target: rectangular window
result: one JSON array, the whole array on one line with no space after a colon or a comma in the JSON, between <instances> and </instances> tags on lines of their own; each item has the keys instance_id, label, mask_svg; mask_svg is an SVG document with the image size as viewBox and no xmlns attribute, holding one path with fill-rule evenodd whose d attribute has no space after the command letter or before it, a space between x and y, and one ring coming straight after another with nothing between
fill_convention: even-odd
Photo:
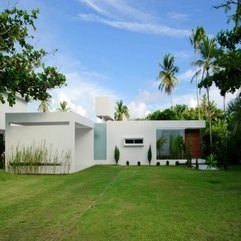
<instances>
[{"instance_id":1,"label":"rectangular window","mask_svg":"<svg viewBox=\"0 0 241 241\"><path fill-rule=\"evenodd\" d=\"M144 144L144 139L142 138L124 138L124 146L143 146Z\"/></svg>"}]
</instances>

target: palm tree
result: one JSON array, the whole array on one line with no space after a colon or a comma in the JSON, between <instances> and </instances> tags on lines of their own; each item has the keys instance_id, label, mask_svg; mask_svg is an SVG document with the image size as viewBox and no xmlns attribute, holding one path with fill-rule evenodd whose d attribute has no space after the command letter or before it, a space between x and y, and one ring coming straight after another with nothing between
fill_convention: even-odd
<instances>
[{"instance_id":1,"label":"palm tree","mask_svg":"<svg viewBox=\"0 0 241 241\"><path fill-rule=\"evenodd\" d=\"M46 98L44 98L42 99L38 108L38 111L43 112L49 112L50 107L51 109L50 102L51 97L49 96Z\"/></svg>"},{"instance_id":2,"label":"palm tree","mask_svg":"<svg viewBox=\"0 0 241 241\"><path fill-rule=\"evenodd\" d=\"M71 110L68 106L67 108L68 103L66 101L60 102L60 107L56 109L59 111L66 112Z\"/></svg>"},{"instance_id":3,"label":"palm tree","mask_svg":"<svg viewBox=\"0 0 241 241\"><path fill-rule=\"evenodd\" d=\"M123 120L123 115L125 115L127 119L128 117L129 119L129 111L127 106L123 104L123 101L121 100L118 102L117 100L115 109L114 118L116 120Z\"/></svg>"},{"instance_id":4,"label":"palm tree","mask_svg":"<svg viewBox=\"0 0 241 241\"><path fill-rule=\"evenodd\" d=\"M205 31L203 27L198 26L196 29L192 29L192 34L190 38L189 37L192 47L193 45L194 51L194 62L196 62L197 58L197 51L202 40L205 36ZM197 75L195 79L196 81L196 90L197 100L198 114L200 120L199 98L198 84ZM196 67L196 71L197 73L197 69ZM192 78L191 82L192 84L192 80L193 80Z\"/></svg>"},{"instance_id":5,"label":"palm tree","mask_svg":"<svg viewBox=\"0 0 241 241\"><path fill-rule=\"evenodd\" d=\"M210 75L214 68L215 46L215 40L211 39L207 36L205 36L202 40L199 46L199 51L201 58L194 63L196 66L200 68L195 74L193 78L201 74L201 81L203 82L203 86L206 88L207 100L208 103L207 108L207 112L209 121L210 137L210 149L212 152L212 139L211 120L209 108L210 104L209 90L211 85L210 76Z\"/></svg>"},{"instance_id":6,"label":"palm tree","mask_svg":"<svg viewBox=\"0 0 241 241\"><path fill-rule=\"evenodd\" d=\"M159 62L159 66L160 66L162 70L159 72L158 79L160 80L159 89L160 91L160 88L162 92L163 88L165 92L169 95L170 95L172 108L173 108L172 92L176 85L178 80L177 79L175 75L176 72L177 74L179 70L178 68L175 64L175 57L170 54L166 54L163 59L163 63L161 65Z\"/></svg>"}]
</instances>

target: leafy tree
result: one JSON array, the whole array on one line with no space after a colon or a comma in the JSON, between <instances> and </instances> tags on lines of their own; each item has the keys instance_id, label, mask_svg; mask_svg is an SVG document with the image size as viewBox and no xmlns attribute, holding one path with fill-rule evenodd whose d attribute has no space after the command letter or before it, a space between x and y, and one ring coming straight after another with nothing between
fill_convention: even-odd
<instances>
[{"instance_id":1,"label":"leafy tree","mask_svg":"<svg viewBox=\"0 0 241 241\"><path fill-rule=\"evenodd\" d=\"M161 66L161 71L159 72L158 79L160 80L159 89L160 91L160 88L162 92L163 88L165 92L169 95L170 95L172 108L173 107L172 92L176 85L178 80L177 79L175 75L179 70L177 66L175 64L175 57L170 54L166 54L163 59L163 63L161 64L159 63L160 68Z\"/></svg>"},{"instance_id":2,"label":"leafy tree","mask_svg":"<svg viewBox=\"0 0 241 241\"><path fill-rule=\"evenodd\" d=\"M115 108L114 119L119 121L122 120L123 120L123 115L125 115L127 119L128 117L129 119L129 111L127 106L123 104L123 101L121 100L119 101L117 101L116 104Z\"/></svg>"},{"instance_id":3,"label":"leafy tree","mask_svg":"<svg viewBox=\"0 0 241 241\"><path fill-rule=\"evenodd\" d=\"M36 49L30 42L34 37L31 33L31 29L36 30L35 23L34 23L40 10L34 9L29 13L24 10L15 8L3 10L0 14L0 94L0 103L6 103L3 94L7 93L7 100L10 106L15 104L16 95L19 95L27 101L31 99L38 100L42 100L47 99L48 95L47 90L57 87L60 87L64 85L66 80L65 76L57 71L56 67L46 66L45 65L42 58L48 54L44 49Z\"/></svg>"},{"instance_id":4,"label":"leafy tree","mask_svg":"<svg viewBox=\"0 0 241 241\"><path fill-rule=\"evenodd\" d=\"M241 24L241 1L239 0L228 0L214 7L218 9L220 8L224 8L225 12L226 13L234 8L235 8L234 13L230 15L228 19L228 23L232 20L234 23L236 28L237 27Z\"/></svg>"},{"instance_id":5,"label":"leafy tree","mask_svg":"<svg viewBox=\"0 0 241 241\"><path fill-rule=\"evenodd\" d=\"M227 110L227 114L228 132L228 150L227 148L228 154L228 162L231 164L239 164L241 159L241 128L240 124L241 114L241 97L239 94L233 101L229 103Z\"/></svg>"},{"instance_id":6,"label":"leafy tree","mask_svg":"<svg viewBox=\"0 0 241 241\"><path fill-rule=\"evenodd\" d=\"M176 120L176 115L173 109L169 109L169 108L162 111L158 110L154 112L149 114L147 117L147 119L152 120Z\"/></svg>"},{"instance_id":7,"label":"leafy tree","mask_svg":"<svg viewBox=\"0 0 241 241\"><path fill-rule=\"evenodd\" d=\"M65 101L61 102L60 101L60 105L59 108L56 109L59 111L66 112L72 110L68 107L68 103Z\"/></svg>"},{"instance_id":8,"label":"leafy tree","mask_svg":"<svg viewBox=\"0 0 241 241\"><path fill-rule=\"evenodd\" d=\"M211 77L211 79L220 90L221 95L225 96L226 93L229 92L233 93L241 87L241 51L240 47L241 39L241 0L228 0L223 3L215 7L218 8L224 8L225 12L232 12L231 17L230 15L227 22L233 21L234 25L233 29L229 30L222 30L217 34L216 39L218 44L215 49L215 62L216 70ZM204 85L206 80L201 84Z\"/></svg>"},{"instance_id":9,"label":"leafy tree","mask_svg":"<svg viewBox=\"0 0 241 241\"><path fill-rule=\"evenodd\" d=\"M185 115L188 110L188 106L186 105L184 105L178 104L174 106L173 110L176 116L177 121L178 120L181 120L185 119Z\"/></svg>"},{"instance_id":10,"label":"leafy tree","mask_svg":"<svg viewBox=\"0 0 241 241\"><path fill-rule=\"evenodd\" d=\"M199 25L196 29L192 29L192 34L190 38L190 41L194 49L194 62L196 62L197 58L197 51L199 48L201 42L205 36L206 34L204 28L200 26ZM199 97L198 82L197 75L195 78L196 83L196 87L197 105L199 111ZM200 120L200 110L198 114ZM197 68L196 71L197 73Z\"/></svg>"}]
</instances>

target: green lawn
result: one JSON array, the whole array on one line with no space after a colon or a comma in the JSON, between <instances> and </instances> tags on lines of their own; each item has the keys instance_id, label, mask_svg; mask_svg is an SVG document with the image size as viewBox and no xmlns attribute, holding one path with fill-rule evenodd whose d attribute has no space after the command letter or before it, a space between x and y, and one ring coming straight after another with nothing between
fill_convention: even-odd
<instances>
[{"instance_id":1,"label":"green lawn","mask_svg":"<svg viewBox=\"0 0 241 241\"><path fill-rule=\"evenodd\" d=\"M161 240L165 241L174 240L189 240L224 241L241 240L241 168L234 168L228 171L200 171L187 169L183 167L142 167L96 166L81 172L64 176L18 176L0 171L0 240L21 240L25 241L52 240L104 241L133 240L139 241L144 240L150 241Z\"/></svg>"}]
</instances>

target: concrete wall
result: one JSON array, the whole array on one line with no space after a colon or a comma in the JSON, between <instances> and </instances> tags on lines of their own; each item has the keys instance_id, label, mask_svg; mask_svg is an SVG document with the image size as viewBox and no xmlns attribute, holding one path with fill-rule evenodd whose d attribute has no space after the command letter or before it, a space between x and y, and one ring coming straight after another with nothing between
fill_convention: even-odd
<instances>
[{"instance_id":1,"label":"concrete wall","mask_svg":"<svg viewBox=\"0 0 241 241\"><path fill-rule=\"evenodd\" d=\"M87 128L76 128L75 131L75 171L78 171L90 166L94 165L93 156L94 151L93 142L93 129Z\"/></svg>"},{"instance_id":2,"label":"concrete wall","mask_svg":"<svg viewBox=\"0 0 241 241\"><path fill-rule=\"evenodd\" d=\"M12 113L6 114L6 163L15 152L17 148L29 147L35 145L39 145L45 141L45 144L52 153L57 153L60 157L69 152L71 153L70 160L70 173L75 172L85 167L93 165L93 123L87 119L72 112L56 112L52 113Z\"/></svg>"},{"instance_id":3,"label":"concrete wall","mask_svg":"<svg viewBox=\"0 0 241 241\"><path fill-rule=\"evenodd\" d=\"M97 96L95 99L95 112L96 116L97 116L104 119L104 120L108 120L112 119L113 121L114 117L114 108L113 103L109 97L103 96Z\"/></svg>"},{"instance_id":4,"label":"concrete wall","mask_svg":"<svg viewBox=\"0 0 241 241\"><path fill-rule=\"evenodd\" d=\"M152 162L156 164L156 129L185 129L187 128L192 129L201 128L205 127L205 121L114 121L112 122L107 122L107 160L102 163L114 163L114 150L115 146L118 146L120 150L120 158L119 163L125 165L127 160L132 165L136 165L138 160L143 164L148 164L147 155L149 144L152 148ZM124 138L144 138L144 142L143 146L124 146ZM162 164L166 163L164 160Z\"/></svg>"},{"instance_id":5,"label":"concrete wall","mask_svg":"<svg viewBox=\"0 0 241 241\"><path fill-rule=\"evenodd\" d=\"M22 99L17 97L16 99L16 103L13 107L9 106L9 105L6 99L6 94L5 97L6 102L5 104L1 104L0 102L0 133L4 133L5 127L5 113L22 112L27 112L27 103Z\"/></svg>"}]
</instances>

